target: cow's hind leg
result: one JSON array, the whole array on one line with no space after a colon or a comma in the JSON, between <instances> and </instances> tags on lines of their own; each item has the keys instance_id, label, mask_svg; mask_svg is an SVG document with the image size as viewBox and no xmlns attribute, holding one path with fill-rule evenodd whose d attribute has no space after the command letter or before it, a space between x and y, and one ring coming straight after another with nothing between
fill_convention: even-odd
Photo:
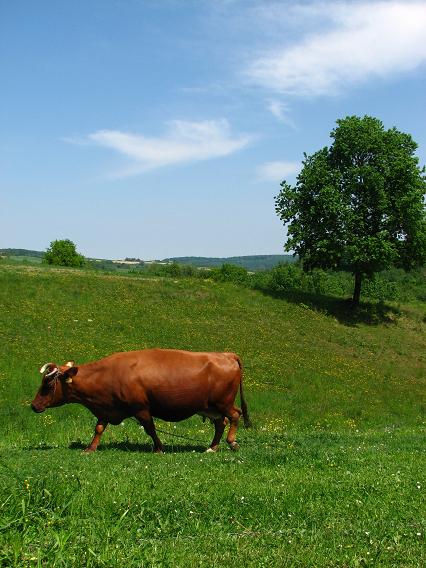
<instances>
[{"instance_id":1,"label":"cow's hind leg","mask_svg":"<svg viewBox=\"0 0 426 568\"><path fill-rule=\"evenodd\" d=\"M223 417L219 417L221 418L216 418L212 420L215 427L215 432L214 437L210 446L206 451L209 452L215 452L218 450L219 444L223 434L225 426L225 418Z\"/></svg>"},{"instance_id":2,"label":"cow's hind leg","mask_svg":"<svg viewBox=\"0 0 426 568\"><path fill-rule=\"evenodd\" d=\"M239 446L236 440L236 434L240 417L242 413L241 410L233 406L230 411L226 413L226 415L230 422L229 430L227 436L227 442L232 450L238 450Z\"/></svg>"},{"instance_id":3,"label":"cow's hind leg","mask_svg":"<svg viewBox=\"0 0 426 568\"><path fill-rule=\"evenodd\" d=\"M135 416L140 423L143 427L147 435L149 435L152 439L154 444L153 451L157 453L163 453L163 446L160 440L157 435L154 423L152 417L148 411L142 411L135 415Z\"/></svg>"},{"instance_id":4,"label":"cow's hind leg","mask_svg":"<svg viewBox=\"0 0 426 568\"><path fill-rule=\"evenodd\" d=\"M100 420L99 419L95 427L95 433L93 438L90 444L84 451L84 453L90 453L96 451L100 441L100 439L103 433L107 426L108 422Z\"/></svg>"}]
</instances>

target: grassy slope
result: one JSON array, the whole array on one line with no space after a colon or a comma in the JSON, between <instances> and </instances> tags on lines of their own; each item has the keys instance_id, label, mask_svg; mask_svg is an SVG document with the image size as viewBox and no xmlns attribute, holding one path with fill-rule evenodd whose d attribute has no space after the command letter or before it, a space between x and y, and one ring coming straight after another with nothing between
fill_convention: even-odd
<instances>
[{"instance_id":1,"label":"grassy slope","mask_svg":"<svg viewBox=\"0 0 426 568\"><path fill-rule=\"evenodd\" d=\"M46 268L4 266L0 271L0 340L3 347L0 365L0 453L0 561L6 566L222 566L226 564L253 566L421 566L424 562L425 503L425 335L419 312L412 309L389 326L344 326L333 317L253 291L207 281L139 279ZM132 420L107 430L98 454L82 457L80 450L91 438L94 419L83 407L67 406L34 416L28 407L40 380L36 369L47 360L85 362L118 350L138 349L153 346L201 350L231 350L240 353L245 364L246 391L255 429L239 433L242 450L236 455L225 449L215 456L198 453L212 438L211 426L195 418L175 426L159 422L159 428L190 437L192 441L161 435L169 452L163 456L152 455L145 435Z\"/></svg>"}]
</instances>

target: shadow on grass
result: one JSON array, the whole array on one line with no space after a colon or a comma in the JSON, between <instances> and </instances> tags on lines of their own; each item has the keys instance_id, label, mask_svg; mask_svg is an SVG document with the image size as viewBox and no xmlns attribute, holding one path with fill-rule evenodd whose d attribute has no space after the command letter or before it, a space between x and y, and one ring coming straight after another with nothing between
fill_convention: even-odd
<instances>
[{"instance_id":1,"label":"shadow on grass","mask_svg":"<svg viewBox=\"0 0 426 568\"><path fill-rule=\"evenodd\" d=\"M351 299L346 299L307 292L295 290L287 291L274 291L266 289L261 289L260 292L271 297L281 299L333 316L341 323L348 326L354 326L361 323L372 325L387 324L394 323L401 314L400 309L381 302L361 302L359 306L354 306Z\"/></svg>"},{"instance_id":2,"label":"shadow on grass","mask_svg":"<svg viewBox=\"0 0 426 568\"><path fill-rule=\"evenodd\" d=\"M152 444L148 443L138 443L126 441L120 442L106 442L100 444L96 451L101 452L113 450L117 450L125 452L153 453ZM198 444L196 445L190 443L186 444L164 444L165 453L179 453L200 452L204 452L207 446L203 446ZM69 446L70 449L83 450L88 446L80 442L72 442Z\"/></svg>"}]
</instances>

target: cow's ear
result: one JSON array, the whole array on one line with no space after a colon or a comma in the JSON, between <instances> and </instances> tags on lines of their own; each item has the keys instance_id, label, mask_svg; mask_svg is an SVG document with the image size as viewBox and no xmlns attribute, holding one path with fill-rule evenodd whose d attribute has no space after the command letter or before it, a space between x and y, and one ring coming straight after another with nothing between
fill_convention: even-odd
<instances>
[{"instance_id":1,"label":"cow's ear","mask_svg":"<svg viewBox=\"0 0 426 568\"><path fill-rule=\"evenodd\" d=\"M65 377L65 381L68 383L72 383L73 381L73 377L77 375L78 371L78 367L74 366L69 366L69 363L65 366L61 367L61 374Z\"/></svg>"}]
</instances>

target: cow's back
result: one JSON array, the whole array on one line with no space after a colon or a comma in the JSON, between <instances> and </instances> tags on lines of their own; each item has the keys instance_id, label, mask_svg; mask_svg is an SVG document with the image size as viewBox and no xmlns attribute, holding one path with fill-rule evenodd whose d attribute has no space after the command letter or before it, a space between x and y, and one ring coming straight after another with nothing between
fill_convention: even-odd
<instances>
[{"instance_id":1,"label":"cow's back","mask_svg":"<svg viewBox=\"0 0 426 568\"><path fill-rule=\"evenodd\" d=\"M178 350L158 349L119 353L104 359L105 363L115 370L116 377L120 384L120 391L124 402L132 407L147 406L153 416L171 421L184 419L198 412L205 411L229 400L234 400L240 382L241 372L238 357L232 353L191 352Z\"/></svg>"}]
</instances>

